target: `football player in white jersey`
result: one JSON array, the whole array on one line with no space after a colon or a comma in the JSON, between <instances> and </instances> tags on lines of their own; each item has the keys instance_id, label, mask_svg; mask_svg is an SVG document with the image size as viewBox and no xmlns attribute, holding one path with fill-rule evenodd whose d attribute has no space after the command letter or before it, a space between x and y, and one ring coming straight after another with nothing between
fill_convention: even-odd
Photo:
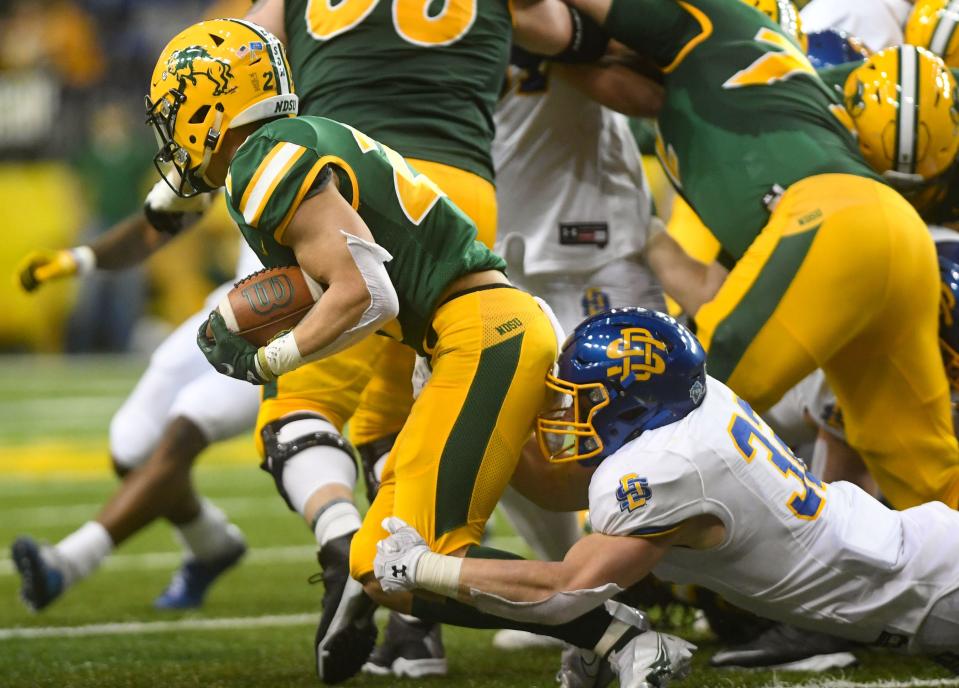
<instances>
[{"instance_id":1,"label":"football player in white jersey","mask_svg":"<svg viewBox=\"0 0 959 688\"><path fill-rule=\"evenodd\" d=\"M821 371L817 370L791 391L766 415L770 425L781 438L783 430L804 426L818 432L810 464L813 472L827 483L842 480L856 484L868 493L878 497L879 491L875 481L856 451L846 443L841 410ZM710 660L713 666L779 667L787 663L792 668L819 670L847 665L856 659L848 652L855 647L841 639L821 634L802 632L792 627L777 625L767 630L752 641L717 652ZM940 344L954 399L959 389L959 264L959 233L943 227L930 227L939 257L939 268L943 295L940 310Z\"/></svg>"},{"instance_id":2,"label":"football player in white jersey","mask_svg":"<svg viewBox=\"0 0 959 688\"><path fill-rule=\"evenodd\" d=\"M498 236L495 251L505 258L514 284L548 302L564 330L571 331L584 317L615 307L634 305L663 310L662 288L640 257L651 222L660 222L652 214L652 203L639 152L626 118L585 97L575 84L582 67L551 63L514 46L504 88L495 113L496 135L492 151L497 176ZM500 501L511 523L542 559L561 559L582 532L574 515L544 512L510 488Z\"/></svg>"},{"instance_id":3,"label":"football player in white jersey","mask_svg":"<svg viewBox=\"0 0 959 688\"><path fill-rule=\"evenodd\" d=\"M959 566L953 553L959 548L959 514L937 501L894 512L849 482L821 483L751 408L724 385L706 375L703 350L694 336L669 316L641 309L620 309L586 319L567 341L559 360L559 373L548 382L567 402L538 418L537 433L545 455L553 462L600 461L588 484L588 503L594 533L580 540L561 562L457 560L430 552L414 530L392 518L385 524L393 535L379 543L376 573L384 589L423 590L452 597L513 618L552 618L556 623L635 584L650 572L672 582L700 585L761 616L867 643L905 648L914 653L949 653L959 650ZM683 647L660 645L672 665L684 666ZM587 487L572 482L560 501L583 500ZM637 655L624 651L611 657L615 666Z\"/></svg>"},{"instance_id":4,"label":"football player in white jersey","mask_svg":"<svg viewBox=\"0 0 959 688\"><path fill-rule=\"evenodd\" d=\"M196 330L233 284L226 283L210 294L200 312L188 319L157 348L136 387L112 419L109 433L111 458L123 485L98 515L53 546L38 543L30 536L21 536L12 545L12 559L21 577L21 598L33 611L43 609L74 584L90 575L116 546L160 516L172 522L184 550L184 563L154 604L160 610L199 607L212 581L238 562L247 549L241 532L218 507L198 495L189 476L193 462L208 445L249 431L253 426L259 404L259 391L244 382L227 378L211 368L195 342ZM88 246L54 252L36 252L26 257L18 278L28 292L49 281L84 273L96 268L111 270L125 268L144 259L197 218L209 203L210 198L178 199L161 179L148 196L144 213L135 214ZM263 266L242 240L237 267L238 280Z\"/></svg>"}]
</instances>

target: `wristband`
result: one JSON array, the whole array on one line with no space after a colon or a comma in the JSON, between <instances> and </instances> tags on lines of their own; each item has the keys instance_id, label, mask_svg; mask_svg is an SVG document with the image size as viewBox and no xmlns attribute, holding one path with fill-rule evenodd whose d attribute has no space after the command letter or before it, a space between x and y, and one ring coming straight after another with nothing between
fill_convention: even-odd
<instances>
[{"instance_id":1,"label":"wristband","mask_svg":"<svg viewBox=\"0 0 959 688\"><path fill-rule=\"evenodd\" d=\"M417 588L453 598L458 597L460 576L463 559L459 557L448 556L431 552L424 552L418 560L415 571L414 580Z\"/></svg>"},{"instance_id":2,"label":"wristband","mask_svg":"<svg viewBox=\"0 0 959 688\"><path fill-rule=\"evenodd\" d=\"M257 355L258 365L262 368L264 373L276 377L293 370L303 365L305 361L301 355L297 345L292 330L274 339L265 346L260 348Z\"/></svg>"},{"instance_id":3,"label":"wristband","mask_svg":"<svg viewBox=\"0 0 959 688\"><path fill-rule=\"evenodd\" d=\"M96 254L90 246L83 245L72 248L68 250L76 265L76 271L77 275L82 276L94 271L96 269L97 261Z\"/></svg>"},{"instance_id":4,"label":"wristband","mask_svg":"<svg viewBox=\"0 0 959 688\"><path fill-rule=\"evenodd\" d=\"M567 5L572 25L572 35L569 43L565 49L557 55L549 56L549 60L565 63L584 63L595 62L605 55L610 38L603 28L591 18L581 12L571 5Z\"/></svg>"}]
</instances>

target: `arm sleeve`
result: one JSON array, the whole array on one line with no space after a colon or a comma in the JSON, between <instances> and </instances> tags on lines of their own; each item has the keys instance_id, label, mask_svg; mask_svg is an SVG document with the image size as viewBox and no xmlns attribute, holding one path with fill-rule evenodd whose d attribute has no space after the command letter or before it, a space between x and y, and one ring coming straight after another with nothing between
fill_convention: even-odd
<instances>
[{"instance_id":1,"label":"arm sleeve","mask_svg":"<svg viewBox=\"0 0 959 688\"><path fill-rule=\"evenodd\" d=\"M594 531L609 535L649 537L670 532L686 519L706 512L702 477L694 464L680 454L666 452L643 456L629 463L629 470L625 470L621 464L609 467L601 466L592 479L589 492L590 521Z\"/></svg>"}]
</instances>

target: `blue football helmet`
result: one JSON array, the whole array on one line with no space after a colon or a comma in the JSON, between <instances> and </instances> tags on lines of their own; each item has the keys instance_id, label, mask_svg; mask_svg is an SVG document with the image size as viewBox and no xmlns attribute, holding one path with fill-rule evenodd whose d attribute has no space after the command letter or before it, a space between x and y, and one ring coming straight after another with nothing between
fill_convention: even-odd
<instances>
[{"instance_id":1,"label":"blue football helmet","mask_svg":"<svg viewBox=\"0 0 959 688\"><path fill-rule=\"evenodd\" d=\"M869 52L859 40L843 32L830 29L808 34L808 50L807 55L813 67L817 69L821 69L849 62L860 62L869 56Z\"/></svg>"},{"instance_id":2,"label":"blue football helmet","mask_svg":"<svg viewBox=\"0 0 959 688\"><path fill-rule=\"evenodd\" d=\"M944 364L953 392L959 392L959 261L959 241L955 242L937 242L937 250L939 257L941 288L940 308L939 341Z\"/></svg>"},{"instance_id":3,"label":"blue football helmet","mask_svg":"<svg viewBox=\"0 0 959 688\"><path fill-rule=\"evenodd\" d=\"M579 461L595 465L646 430L654 429L682 419L701 404L706 392L705 353L700 343L688 329L666 314L640 308L622 308L594 315L582 322L564 344L558 360L558 375L548 375L547 386L558 395L559 402L555 408L539 415L537 422L537 438L543 455L552 462Z\"/></svg>"}]
</instances>

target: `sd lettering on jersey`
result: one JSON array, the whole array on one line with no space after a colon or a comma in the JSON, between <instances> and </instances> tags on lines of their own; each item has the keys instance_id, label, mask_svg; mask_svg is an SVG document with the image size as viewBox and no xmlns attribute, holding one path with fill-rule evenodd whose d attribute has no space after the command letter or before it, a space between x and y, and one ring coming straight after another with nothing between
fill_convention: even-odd
<instances>
[{"instance_id":1,"label":"sd lettering on jersey","mask_svg":"<svg viewBox=\"0 0 959 688\"><path fill-rule=\"evenodd\" d=\"M626 511L631 512L637 509L645 507L652 497L647 479L640 477L634 473L630 473L620 478L620 485L617 489L615 495L619 503L620 511Z\"/></svg>"},{"instance_id":2,"label":"sd lettering on jersey","mask_svg":"<svg viewBox=\"0 0 959 688\"><path fill-rule=\"evenodd\" d=\"M624 328L621 332L621 338L615 340L608 345L606 353L609 358L615 360L621 360L623 364L612 366L607 369L607 377L619 376L623 383L632 375L639 381L648 380L653 375L662 374L665 370L665 362L659 352L666 352L665 344L655 339L646 328Z\"/></svg>"},{"instance_id":3,"label":"sd lettering on jersey","mask_svg":"<svg viewBox=\"0 0 959 688\"><path fill-rule=\"evenodd\" d=\"M240 292L248 303L253 311L260 315L265 315L275 310L286 307L293 300L293 287L287 275L278 275L254 283Z\"/></svg>"}]
</instances>

